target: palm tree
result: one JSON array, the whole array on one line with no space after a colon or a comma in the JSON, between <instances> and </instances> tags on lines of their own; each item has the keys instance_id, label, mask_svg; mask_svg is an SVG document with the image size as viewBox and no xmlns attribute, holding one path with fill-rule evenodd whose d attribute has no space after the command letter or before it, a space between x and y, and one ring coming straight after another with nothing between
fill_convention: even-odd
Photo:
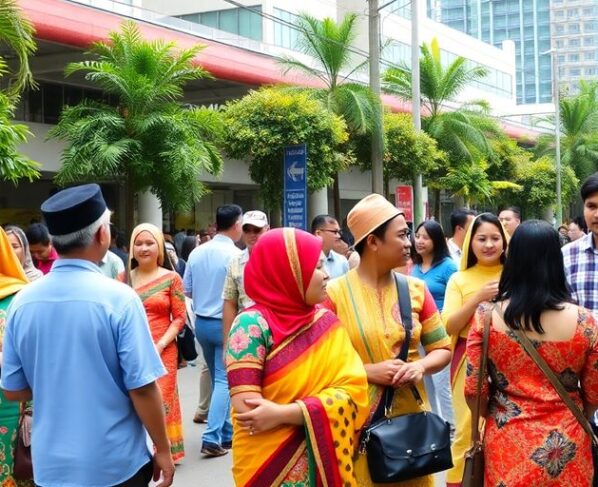
<instances>
[{"instance_id":1,"label":"palm tree","mask_svg":"<svg viewBox=\"0 0 598 487\"><path fill-rule=\"evenodd\" d=\"M300 71L321 82L324 88L294 88L292 89L306 90L316 99L320 100L329 111L344 118L351 134L363 134L380 129L380 100L366 85L347 81L351 75L363 67L364 63L355 65L352 58L351 47L357 36L356 23L358 18L356 14L348 13L339 24L329 17L321 20L306 14L299 15L296 24L299 34L296 48L302 53L313 58L315 64L309 65L290 57L284 57L279 61L285 68L285 73L291 70ZM338 218L340 214L340 198L338 192L338 174L335 174L335 212Z\"/></svg>"},{"instance_id":2,"label":"palm tree","mask_svg":"<svg viewBox=\"0 0 598 487\"><path fill-rule=\"evenodd\" d=\"M27 86L34 86L33 77L29 65L28 58L36 51L36 44L33 37L34 29L29 20L24 17L18 5L16 0L0 0L0 41L8 46L17 58L18 64L18 68L10 88L7 93L11 96L18 94ZM3 64L3 69L7 66Z\"/></svg>"},{"instance_id":3,"label":"palm tree","mask_svg":"<svg viewBox=\"0 0 598 487\"><path fill-rule=\"evenodd\" d=\"M145 41L135 23L129 22L123 25L121 33L110 33L110 43L100 42L93 44L90 51L97 59L70 64L65 71L67 75L84 71L86 79L100 87L110 102L83 101L79 105L63 109L58 125L51 130L49 136L65 140L67 144L62 156L62 165L56 180L62 184L85 180L125 180L129 198L138 192L149 190L159 198L165 209L190 209L206 190L198 178L205 171L216 175L222 168L222 159L211 140L217 137L219 119L214 112L204 109L183 107L179 100L183 95L183 86L187 81L210 76L203 69L194 65L193 60L203 46L198 45L188 50L175 50L175 44L161 40ZM133 202L130 198L128 206L127 225L133 226Z\"/></svg>"},{"instance_id":4,"label":"palm tree","mask_svg":"<svg viewBox=\"0 0 598 487\"><path fill-rule=\"evenodd\" d=\"M430 45L424 43L421 48L420 69L421 94L424 115L422 119L422 129L438 142L438 148L447 153L449 165L443 171L446 176L451 168L458 173L464 167L462 173L472 176L460 179L462 183L471 182L471 193L490 196L491 192L480 176L484 169L485 162L494 156L488 135L497 136L503 135L499 126L489 115L489 107L487 103L479 100L463 103L453 110L447 109L446 103L456 103L459 94L472 82L483 79L487 74L487 69L481 66L470 67L464 57L457 57L447 67L443 66L440 49L437 39L433 39ZM383 75L384 89L406 100L410 100L412 96L411 85L411 73L408 65L388 68ZM450 188L467 199L468 191L464 191L455 186ZM439 213L439 188L435 188L437 206L435 214ZM446 182L453 181L450 177Z\"/></svg>"},{"instance_id":5,"label":"palm tree","mask_svg":"<svg viewBox=\"0 0 598 487\"><path fill-rule=\"evenodd\" d=\"M25 143L30 133L27 127L22 124L16 124L12 121L15 105L18 101L19 94L27 86L33 87L34 83L29 66L28 57L37 49L33 36L33 28L30 22L24 17L15 0L0 0L0 43L5 43L14 54L18 62L18 67L16 73L10 73L7 64L0 55L0 77L9 74L13 75L9 88L4 91L0 91L0 180L12 181L15 185L20 179L25 178L31 181L39 177L38 164L17 151L17 147Z\"/></svg>"},{"instance_id":6,"label":"palm tree","mask_svg":"<svg viewBox=\"0 0 598 487\"><path fill-rule=\"evenodd\" d=\"M587 83L582 81L580 85L580 94L570 97L560 98L561 143L561 162L574 170L577 177L582 180L598 169L598 82ZM554 159L555 149L555 134L545 134L540 137L536 150L538 156L551 155Z\"/></svg>"}]
</instances>

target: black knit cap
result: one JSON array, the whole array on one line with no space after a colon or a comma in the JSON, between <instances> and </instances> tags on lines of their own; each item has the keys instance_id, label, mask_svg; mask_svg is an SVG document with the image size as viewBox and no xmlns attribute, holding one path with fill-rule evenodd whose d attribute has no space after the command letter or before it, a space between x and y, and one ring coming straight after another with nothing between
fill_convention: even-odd
<instances>
[{"instance_id":1,"label":"black knit cap","mask_svg":"<svg viewBox=\"0 0 598 487\"><path fill-rule=\"evenodd\" d=\"M107 209L100 187L96 184L85 184L87 185L78 186L65 189L55 194L42 203L41 209L49 231L50 235L58 236L65 235L78 231L88 226L98 220Z\"/></svg>"}]
</instances>

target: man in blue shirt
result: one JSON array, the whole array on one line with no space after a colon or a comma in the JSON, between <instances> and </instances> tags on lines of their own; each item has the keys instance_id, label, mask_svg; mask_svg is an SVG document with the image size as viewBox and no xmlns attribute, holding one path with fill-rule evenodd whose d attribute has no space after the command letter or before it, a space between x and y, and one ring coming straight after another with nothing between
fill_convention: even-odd
<instances>
[{"instance_id":1,"label":"man in blue shirt","mask_svg":"<svg viewBox=\"0 0 598 487\"><path fill-rule=\"evenodd\" d=\"M232 257L242 252L234 245L242 236L242 209L236 205L225 205L218 208L216 216L217 234L208 242L195 248L189 256L184 275L184 284L185 292L193 301L193 308L196 315L196 325L195 332L210 370L212 385L212 394L208 416L207 427L202 436L202 453L209 457L225 455L232 444L232 426L230 418L230 399L226 371L223 359L223 304L222 293L229 263Z\"/></svg>"},{"instance_id":2,"label":"man in blue shirt","mask_svg":"<svg viewBox=\"0 0 598 487\"><path fill-rule=\"evenodd\" d=\"M144 309L135 292L127 286L103 275L97 265L110 245L110 216L98 185L91 184L62 190L44 202L41 208L59 256L50 273L22 290L10 305L4 338L1 386L9 401L34 401L34 417L31 443L35 483L42 487L147 486L150 480L163 476L161 487L171 486L174 472L165 426L162 402L156 380L166 372L152 342ZM146 429L154 444L153 463L146 439Z\"/></svg>"},{"instance_id":3,"label":"man in blue shirt","mask_svg":"<svg viewBox=\"0 0 598 487\"><path fill-rule=\"evenodd\" d=\"M323 245L322 249L325 256L324 266L331 279L339 277L343 275L349 271L349 264L347 259L333 250L334 247L341 238L341 230L338 221L329 215L318 215L313 219L311 227L311 233L322 239Z\"/></svg>"}]
</instances>

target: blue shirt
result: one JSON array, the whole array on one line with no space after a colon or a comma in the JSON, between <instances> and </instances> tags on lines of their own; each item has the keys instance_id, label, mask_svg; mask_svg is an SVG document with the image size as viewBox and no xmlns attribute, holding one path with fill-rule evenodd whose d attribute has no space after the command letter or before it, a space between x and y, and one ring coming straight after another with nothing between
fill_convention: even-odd
<instances>
[{"instance_id":1,"label":"blue shirt","mask_svg":"<svg viewBox=\"0 0 598 487\"><path fill-rule=\"evenodd\" d=\"M324 265L326 271L331 279L343 276L345 274L349 271L349 264L347 259L343 256L337 253L330 249L329 255L325 258Z\"/></svg>"},{"instance_id":2,"label":"blue shirt","mask_svg":"<svg viewBox=\"0 0 598 487\"><path fill-rule=\"evenodd\" d=\"M230 238L218 233L212 240L195 248L189 256L184 275L184 291L192 298L194 311L196 315L204 317L221 319L223 304L222 293L230 259L241 252Z\"/></svg>"},{"instance_id":3,"label":"blue shirt","mask_svg":"<svg viewBox=\"0 0 598 487\"><path fill-rule=\"evenodd\" d=\"M166 373L152 341L146 316L140 300L134 291L126 285L102 275L98 267L89 261L73 259L58 259L49 274L24 288L14 299L9 309L3 347L3 361L1 373L2 388L11 392L31 387L35 411L32 434L32 452L36 484L45 487L103 487L121 483L133 476L151 457L147 447L145 430L133 407L128 391L149 384Z\"/></svg>"},{"instance_id":4,"label":"blue shirt","mask_svg":"<svg viewBox=\"0 0 598 487\"><path fill-rule=\"evenodd\" d=\"M439 312L443 309L445 293L449 278L457 271L457 266L452 257L445 257L443 260L433 266L425 272L422 271L421 264L417 264L412 268L411 275L424 280L433 297Z\"/></svg>"}]
</instances>

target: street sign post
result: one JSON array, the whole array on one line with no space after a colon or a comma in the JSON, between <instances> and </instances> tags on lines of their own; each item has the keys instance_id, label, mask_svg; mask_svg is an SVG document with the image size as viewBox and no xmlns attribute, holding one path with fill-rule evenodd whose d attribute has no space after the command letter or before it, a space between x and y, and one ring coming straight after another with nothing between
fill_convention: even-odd
<instances>
[{"instance_id":1,"label":"street sign post","mask_svg":"<svg viewBox=\"0 0 598 487\"><path fill-rule=\"evenodd\" d=\"M284 162L283 166L284 170L283 179L284 183L283 198L283 225L287 227L292 227L307 230L307 151L305 143L300 145L288 146L284 147Z\"/></svg>"}]
</instances>

